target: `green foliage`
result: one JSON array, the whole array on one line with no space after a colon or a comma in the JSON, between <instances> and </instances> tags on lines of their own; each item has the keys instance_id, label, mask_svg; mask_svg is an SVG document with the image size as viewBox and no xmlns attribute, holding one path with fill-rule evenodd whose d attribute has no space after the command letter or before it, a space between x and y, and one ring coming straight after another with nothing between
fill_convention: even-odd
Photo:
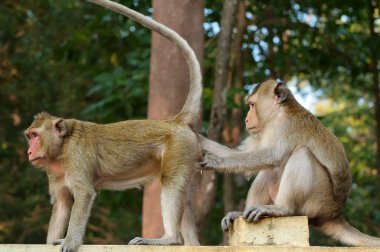
<instances>
[{"instance_id":1,"label":"green foliage","mask_svg":"<svg viewBox=\"0 0 380 252\"><path fill-rule=\"evenodd\" d=\"M90 89L87 95L92 96L97 95L103 97L98 101L88 106L83 112L84 115L88 115L92 120L100 120L112 121L113 115L126 115L125 119L142 117L146 111L146 99L142 103L141 98L147 95L147 85L138 84L147 77L143 71L130 73L126 71L122 68L118 67L110 73L102 73L94 78L95 82L94 87Z\"/></svg>"},{"instance_id":2,"label":"green foliage","mask_svg":"<svg viewBox=\"0 0 380 252\"><path fill-rule=\"evenodd\" d=\"M0 186L0 243L44 243L51 209L45 174L28 164L26 157L26 143L22 133L37 112L47 111L57 116L72 117L103 123L135 118L146 118L150 47L150 31L119 15L82 1L2 0L0 4L0 154L0 172L2 179ZM307 80L313 89L320 92L319 99L328 102L327 108L319 113L324 124L336 134L345 147L353 172L353 190L344 210L347 220L362 231L380 236L380 204L378 194L380 180L376 171L374 97L370 68L374 55L380 56L378 51L380 24L376 26L377 32L375 38L369 35L368 1L293 1L257 0L249 3L247 10L248 26L243 38L242 50L245 56L244 73L244 85L247 86L271 77L297 81L299 90L303 88L302 81ZM102 192L98 195L88 227L86 243L124 244L130 239L141 232L141 191L130 190L125 192ZM204 100L203 106L204 132L207 128L212 103L214 71L218 28L223 1L206 1L205 18ZM215 206L205 227L205 233L211 234L204 239L205 244L218 244L222 239L219 222L223 216L222 187L220 182ZM151 1L126 0L122 2L147 15L151 15ZM249 186L249 181L236 186L235 203L243 201ZM245 90L233 88L228 91L228 108L236 108L232 95L238 93L245 94ZM318 234L312 236L312 244L336 244Z\"/></svg>"},{"instance_id":3,"label":"green foliage","mask_svg":"<svg viewBox=\"0 0 380 252\"><path fill-rule=\"evenodd\" d=\"M38 1L1 1L0 6L0 24L4 24L0 30L0 123L0 173L3 179L0 188L0 243L44 243L51 210L48 193L46 175L28 164L26 153L27 146L22 132L30 124L33 114L44 110L58 116L69 117L78 117L85 120L93 120L101 123L126 119L145 117L146 111L149 65L150 41L150 31L121 16L84 1ZM126 192L114 193L102 192L97 198L92 217L89 224L86 241L90 243L125 243L141 232L141 191L131 190ZM150 1L129 1L128 5L147 15L150 15Z\"/></svg>"}]
</instances>

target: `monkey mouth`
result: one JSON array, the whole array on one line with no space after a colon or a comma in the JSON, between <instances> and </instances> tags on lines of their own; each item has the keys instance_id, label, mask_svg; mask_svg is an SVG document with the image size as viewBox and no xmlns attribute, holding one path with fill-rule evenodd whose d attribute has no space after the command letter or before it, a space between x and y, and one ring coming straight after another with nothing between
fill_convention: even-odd
<instances>
[{"instance_id":1,"label":"monkey mouth","mask_svg":"<svg viewBox=\"0 0 380 252\"><path fill-rule=\"evenodd\" d=\"M253 133L257 133L260 132L261 129L258 127L254 126L254 127L247 128L247 130Z\"/></svg>"},{"instance_id":2,"label":"monkey mouth","mask_svg":"<svg viewBox=\"0 0 380 252\"><path fill-rule=\"evenodd\" d=\"M35 158L29 161L32 163L40 159L42 159L42 157L37 157Z\"/></svg>"}]
</instances>

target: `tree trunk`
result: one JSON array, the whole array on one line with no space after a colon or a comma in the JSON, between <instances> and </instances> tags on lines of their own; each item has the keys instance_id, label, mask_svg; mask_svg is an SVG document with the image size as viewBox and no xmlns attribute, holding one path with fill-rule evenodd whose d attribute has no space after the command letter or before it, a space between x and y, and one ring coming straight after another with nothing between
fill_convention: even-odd
<instances>
[{"instance_id":1,"label":"tree trunk","mask_svg":"<svg viewBox=\"0 0 380 252\"><path fill-rule=\"evenodd\" d=\"M231 60L232 64L230 70L228 87L242 88L243 84L244 62L242 47L243 36L245 32L247 23L246 20L246 4L245 0L239 0L236 16L236 24L237 32L232 43ZM233 108L231 112L232 119L230 127L226 122L223 134L223 141L231 148L236 147L240 141L241 127L243 120L240 106L242 97L240 92L235 94L234 95L234 101L238 106L238 108ZM226 214L236 209L236 203L234 199L233 192L235 188L234 182L233 180L234 176L243 176L241 175L223 174L223 193L224 213ZM228 245L228 239L227 234L224 234L223 239L223 244Z\"/></svg>"},{"instance_id":2,"label":"tree trunk","mask_svg":"<svg viewBox=\"0 0 380 252\"><path fill-rule=\"evenodd\" d=\"M213 95L213 104L211 113L210 124L208 135L209 138L217 141L221 141L222 131L226 114L226 101L227 81L229 64L232 33L237 3L237 0L225 0L224 3L221 21L221 29L218 40L215 73L215 79ZM198 212L197 221L198 228L202 229L208 214L215 201L216 185L216 177L214 172L204 172L201 181L200 189L196 193L196 197L195 205Z\"/></svg>"},{"instance_id":3,"label":"tree trunk","mask_svg":"<svg viewBox=\"0 0 380 252\"><path fill-rule=\"evenodd\" d=\"M172 117L178 113L182 107L187 96L189 85L189 71L184 57L177 47L172 43L153 31L152 36L151 54L150 71L150 84L148 114L148 119L167 119ZM203 42L204 38L203 25L203 20L204 0L153 0L153 19L164 24L177 32L186 40L196 53L198 59L202 64L203 54ZM145 238L154 238L159 237L163 234L162 219L160 203L160 183L156 181L145 187L143 201L142 236Z\"/></svg>"},{"instance_id":4,"label":"tree trunk","mask_svg":"<svg viewBox=\"0 0 380 252\"><path fill-rule=\"evenodd\" d=\"M218 40L216 60L215 76L215 80L213 94L213 99L211 115L210 120L210 125L208 135L210 139L217 141L221 141L222 132L224 124L224 120L226 115L226 102L227 84L228 72L230 56L230 52L232 37L232 33L235 16L236 8L237 10L237 0L225 0L223 10L221 21L221 29Z\"/></svg>"},{"instance_id":5,"label":"tree trunk","mask_svg":"<svg viewBox=\"0 0 380 252\"><path fill-rule=\"evenodd\" d=\"M232 78L232 86L236 88L243 88L244 60L245 62L244 53L242 50L242 46L243 38L247 26L246 13L246 4L245 0L240 0L239 3L237 15L237 33L233 43L233 55L236 55L233 62L234 74L234 78ZM240 107L242 100L241 93L236 93L234 96L234 101L238 106L238 108L232 108L232 127L231 134L230 147L236 147L240 141L241 129L242 122L244 125L242 111Z\"/></svg>"}]
</instances>

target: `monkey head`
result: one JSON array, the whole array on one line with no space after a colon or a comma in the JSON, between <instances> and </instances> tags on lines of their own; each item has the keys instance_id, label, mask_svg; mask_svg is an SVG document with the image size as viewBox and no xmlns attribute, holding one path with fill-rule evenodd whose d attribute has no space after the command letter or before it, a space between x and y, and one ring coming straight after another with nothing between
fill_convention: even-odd
<instances>
[{"instance_id":1,"label":"monkey head","mask_svg":"<svg viewBox=\"0 0 380 252\"><path fill-rule=\"evenodd\" d=\"M65 121L61 118L55 117L45 112L43 112L34 116L34 120L28 129L25 130L24 134L27 139L29 147L28 150L28 156L29 160L34 166L39 167L44 167L48 163L52 161L56 161L61 153L63 140L67 133L67 126Z\"/></svg>"},{"instance_id":2,"label":"monkey head","mask_svg":"<svg viewBox=\"0 0 380 252\"><path fill-rule=\"evenodd\" d=\"M280 112L279 109L291 95L290 90L281 82L276 81L272 79L270 79L257 85L250 96L247 98L246 103L249 107L245 122L247 130L252 134L256 134L260 132L266 123L272 121L276 115Z\"/></svg>"}]
</instances>

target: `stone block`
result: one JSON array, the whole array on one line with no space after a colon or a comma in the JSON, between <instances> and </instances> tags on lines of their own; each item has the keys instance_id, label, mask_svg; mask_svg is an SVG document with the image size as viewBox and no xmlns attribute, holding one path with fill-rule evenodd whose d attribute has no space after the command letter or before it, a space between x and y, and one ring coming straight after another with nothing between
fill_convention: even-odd
<instances>
[{"instance_id":1,"label":"stone block","mask_svg":"<svg viewBox=\"0 0 380 252\"><path fill-rule=\"evenodd\" d=\"M293 217L279 217L277 218L265 217L256 223L248 223L241 217L235 220L232 227L228 233L230 246L250 246L265 245L288 246L297 246L301 247L305 246L309 246L309 235L308 220L306 216L295 216Z\"/></svg>"}]
</instances>

